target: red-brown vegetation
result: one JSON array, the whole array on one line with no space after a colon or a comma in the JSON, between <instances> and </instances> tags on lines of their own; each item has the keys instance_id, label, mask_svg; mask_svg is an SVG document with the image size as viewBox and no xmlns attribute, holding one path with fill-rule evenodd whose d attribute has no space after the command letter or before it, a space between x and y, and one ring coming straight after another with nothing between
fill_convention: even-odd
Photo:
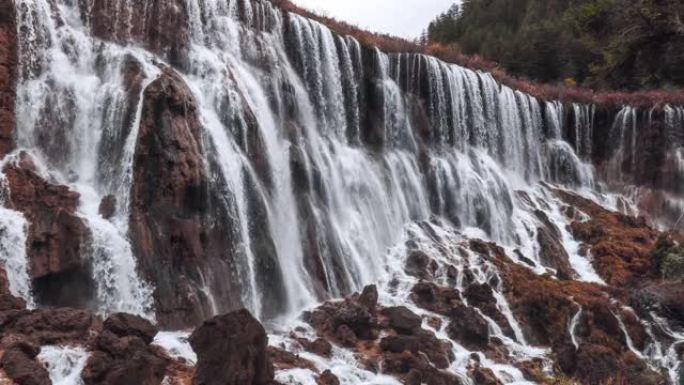
<instances>
[{"instance_id":1,"label":"red-brown vegetation","mask_svg":"<svg viewBox=\"0 0 684 385\"><path fill-rule=\"evenodd\" d=\"M615 212L609 211L592 201L567 192L559 190L555 192L563 201L590 216L589 221L575 221L570 225L573 235L584 243L584 248L589 249L594 260L593 264L598 273L609 285L621 288L632 287L647 279L655 278L650 254L660 233L649 226L645 218L636 218Z\"/></svg>"}]
</instances>

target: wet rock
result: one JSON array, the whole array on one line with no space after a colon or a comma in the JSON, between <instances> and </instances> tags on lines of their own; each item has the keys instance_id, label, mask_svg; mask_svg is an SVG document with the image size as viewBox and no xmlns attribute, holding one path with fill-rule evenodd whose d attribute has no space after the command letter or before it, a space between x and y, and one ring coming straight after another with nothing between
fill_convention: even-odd
<instances>
[{"instance_id":1,"label":"wet rock","mask_svg":"<svg viewBox=\"0 0 684 385\"><path fill-rule=\"evenodd\" d=\"M440 287L432 283L421 282L415 285L412 289L411 299L413 300L416 305L426 310L446 316L450 315L451 309L458 306L462 306L462 302L458 291L450 288Z\"/></svg>"},{"instance_id":2,"label":"wet rock","mask_svg":"<svg viewBox=\"0 0 684 385\"><path fill-rule=\"evenodd\" d=\"M267 349L271 360L275 368L279 370L287 370L297 368L310 370L314 372L317 372L315 365L311 362L285 350L269 346Z\"/></svg>"},{"instance_id":3,"label":"wet rock","mask_svg":"<svg viewBox=\"0 0 684 385\"><path fill-rule=\"evenodd\" d=\"M479 367L470 371L470 375L476 385L503 385L497 378L492 370L488 368Z\"/></svg>"},{"instance_id":4,"label":"wet rock","mask_svg":"<svg viewBox=\"0 0 684 385\"><path fill-rule=\"evenodd\" d=\"M326 340L322 338L319 338L305 345L305 349L310 352L324 357L330 357L332 350L332 345Z\"/></svg>"},{"instance_id":5,"label":"wet rock","mask_svg":"<svg viewBox=\"0 0 684 385\"><path fill-rule=\"evenodd\" d=\"M242 310L213 318L203 323L190 337L190 344L199 357L193 382L197 385L266 385L273 381L274 373L273 367L267 351L267 335L262 325L245 310Z\"/></svg>"},{"instance_id":6,"label":"wet rock","mask_svg":"<svg viewBox=\"0 0 684 385\"><path fill-rule=\"evenodd\" d=\"M217 191L209 188L210 182L204 163L200 122L192 94L179 76L167 68L162 75L145 89L134 166L134 178L131 193L130 236L134 253L138 258L141 275L153 284L158 323L163 327L178 328L194 326L212 315L211 300L220 305L224 311L241 307L239 280L216 280L211 278L230 276L233 272L229 266L234 266L232 233L229 227L232 221ZM210 298L199 288L207 286L215 298Z\"/></svg>"},{"instance_id":7,"label":"wet rock","mask_svg":"<svg viewBox=\"0 0 684 385\"><path fill-rule=\"evenodd\" d=\"M121 0L95 0L90 11L90 23L93 34L99 38L120 43L141 43L146 48L164 57L174 65L183 66L187 61L187 47L189 40L189 23L187 7L185 2L177 0L168 1L156 0L146 2L132 3Z\"/></svg>"},{"instance_id":8,"label":"wet rock","mask_svg":"<svg viewBox=\"0 0 684 385\"><path fill-rule=\"evenodd\" d=\"M111 219L114 215L116 211L116 203L117 205L116 197L112 195L106 195L101 201L99 207L99 213L103 218L107 219Z\"/></svg>"},{"instance_id":9,"label":"wet rock","mask_svg":"<svg viewBox=\"0 0 684 385\"><path fill-rule=\"evenodd\" d=\"M0 368L18 385L51 385L49 374L43 365L35 359L37 352L30 352L35 354L27 354L27 352L19 347L14 347L5 351L0 360Z\"/></svg>"},{"instance_id":10,"label":"wet rock","mask_svg":"<svg viewBox=\"0 0 684 385\"><path fill-rule=\"evenodd\" d=\"M684 325L684 282L677 281L675 282L656 283L647 286L635 292L632 297L632 301L640 312L646 314L650 311L655 311L662 316Z\"/></svg>"},{"instance_id":11,"label":"wet rock","mask_svg":"<svg viewBox=\"0 0 684 385\"><path fill-rule=\"evenodd\" d=\"M366 307L369 311L373 312L377 306L378 298L378 294L376 285L369 285L364 288L361 294L358 299L358 302L362 305Z\"/></svg>"},{"instance_id":12,"label":"wet rock","mask_svg":"<svg viewBox=\"0 0 684 385\"><path fill-rule=\"evenodd\" d=\"M34 291L39 303L55 306L65 306L86 307L94 295L94 283L91 278L89 262L85 259L85 251L89 234L86 226L76 213L80 197L78 193L70 191L68 187L55 185L45 180L34 171L33 161L28 154L22 153L18 161L5 167L4 172L8 179L11 195L11 208L23 213L29 223L27 245L27 256L29 260L30 273L34 281ZM64 279L68 277L79 277L79 280Z\"/></svg>"},{"instance_id":13,"label":"wet rock","mask_svg":"<svg viewBox=\"0 0 684 385\"><path fill-rule=\"evenodd\" d=\"M29 337L23 335L13 334L5 334L0 341L0 349L5 351L10 349L17 348L26 354L30 358L35 358L40 352L41 348L39 344L34 340Z\"/></svg>"},{"instance_id":14,"label":"wet rock","mask_svg":"<svg viewBox=\"0 0 684 385\"><path fill-rule=\"evenodd\" d=\"M536 209L535 214L540 221L542 225L537 228L537 240L539 247L539 257L543 265L556 270L556 274L559 279L571 279L576 275L569 261L569 256L562 243L562 236L560 231L556 226L547 216L544 212Z\"/></svg>"},{"instance_id":15,"label":"wet rock","mask_svg":"<svg viewBox=\"0 0 684 385\"><path fill-rule=\"evenodd\" d=\"M489 340L489 326L486 321L475 309L469 307L461 306L453 309L450 319L450 322L446 330L449 337L462 344L466 347L472 350L483 350L482 348L488 344Z\"/></svg>"},{"instance_id":16,"label":"wet rock","mask_svg":"<svg viewBox=\"0 0 684 385\"><path fill-rule=\"evenodd\" d=\"M388 318L389 326L391 327L401 334L413 334L418 329L419 329L422 323L422 319L417 315L404 306L397 307L384 308L380 313Z\"/></svg>"},{"instance_id":17,"label":"wet rock","mask_svg":"<svg viewBox=\"0 0 684 385\"><path fill-rule=\"evenodd\" d=\"M380 348L384 351L395 353L409 352L413 354L421 353L426 355L432 364L439 369L447 369L454 358L451 343L437 338L433 333L425 330L421 330L414 335L410 336L402 335L384 337L380 343Z\"/></svg>"},{"instance_id":18,"label":"wet rock","mask_svg":"<svg viewBox=\"0 0 684 385\"><path fill-rule=\"evenodd\" d=\"M438 267L437 263L425 253L419 250L412 250L408 256L406 262L405 272L410 275L420 279L429 280L433 279Z\"/></svg>"},{"instance_id":19,"label":"wet rock","mask_svg":"<svg viewBox=\"0 0 684 385\"><path fill-rule=\"evenodd\" d=\"M110 331L105 330L97 337L95 349L88 358L86 366L83 371L82 376L85 385L113 385L134 383L144 385L160 385L165 375L168 362L140 338L131 336L119 338Z\"/></svg>"},{"instance_id":20,"label":"wet rock","mask_svg":"<svg viewBox=\"0 0 684 385\"><path fill-rule=\"evenodd\" d=\"M458 377L451 373L435 368L424 356L413 354L409 352L397 353L399 354L389 353L384 355L382 365L383 368L386 373L397 375L404 378L404 383L411 385L419 385L423 384L430 385L461 385L462 383Z\"/></svg>"},{"instance_id":21,"label":"wet rock","mask_svg":"<svg viewBox=\"0 0 684 385\"><path fill-rule=\"evenodd\" d=\"M357 337L353 330L346 324L342 324L335 329L335 336L338 341L345 346L350 347L354 347L358 341Z\"/></svg>"},{"instance_id":22,"label":"wet rock","mask_svg":"<svg viewBox=\"0 0 684 385\"><path fill-rule=\"evenodd\" d=\"M499 325L506 336L515 339L515 334L508 320L499 310L497 306L497 302L495 298L491 287L487 284L483 284L473 283L466 288L464 295L470 305L478 308L486 315L494 320Z\"/></svg>"},{"instance_id":23,"label":"wet rock","mask_svg":"<svg viewBox=\"0 0 684 385\"><path fill-rule=\"evenodd\" d=\"M29 337L41 345L51 345L71 343L75 342L82 343L89 340L92 332L98 325L97 317L91 312L84 310L65 308L41 309L29 311L13 311L0 313L0 331L2 335L15 334Z\"/></svg>"},{"instance_id":24,"label":"wet rock","mask_svg":"<svg viewBox=\"0 0 684 385\"><path fill-rule=\"evenodd\" d=\"M340 385L340 381L330 370L326 370L316 379L316 383L319 385Z\"/></svg>"},{"instance_id":25,"label":"wet rock","mask_svg":"<svg viewBox=\"0 0 684 385\"><path fill-rule=\"evenodd\" d=\"M0 266L0 312L14 310L19 310L24 309L26 305L25 301L12 295L9 288L9 283L7 278L6 271Z\"/></svg>"},{"instance_id":26,"label":"wet rock","mask_svg":"<svg viewBox=\"0 0 684 385\"><path fill-rule=\"evenodd\" d=\"M138 316L124 313L118 313L110 316L104 323L104 330L110 331L121 338L126 337L133 336L141 338L146 344L150 344L158 332L157 327L147 320Z\"/></svg>"},{"instance_id":27,"label":"wet rock","mask_svg":"<svg viewBox=\"0 0 684 385\"><path fill-rule=\"evenodd\" d=\"M17 28L14 2L4 1L0 3L0 158L2 158L10 152L14 147L14 132L16 124L15 110L16 88L18 71L17 66L18 62L17 45Z\"/></svg>"},{"instance_id":28,"label":"wet rock","mask_svg":"<svg viewBox=\"0 0 684 385\"><path fill-rule=\"evenodd\" d=\"M158 330L148 321L133 315L119 313L111 316L104 322L102 329L95 339L91 344L90 350L92 351L83 370L82 377L85 385L112 385L133 383L145 385L160 385L163 379L169 362L158 350L150 345Z\"/></svg>"}]
</instances>

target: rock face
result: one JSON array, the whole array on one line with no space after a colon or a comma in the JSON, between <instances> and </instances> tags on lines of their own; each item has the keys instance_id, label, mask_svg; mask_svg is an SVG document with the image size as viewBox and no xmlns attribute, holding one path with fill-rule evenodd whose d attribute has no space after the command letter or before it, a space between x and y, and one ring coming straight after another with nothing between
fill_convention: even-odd
<instances>
[{"instance_id":1,"label":"rock face","mask_svg":"<svg viewBox=\"0 0 684 385\"><path fill-rule=\"evenodd\" d=\"M36 172L30 156L21 153L18 161L5 167L4 172L8 180L11 194L10 206L15 210L23 213L29 223L27 245L27 251L30 267L30 273L34 281L34 291L39 303L55 306L72 306L85 307L93 297L94 283L91 277L89 265L84 256L89 234L84 222L75 214L79 201L79 194L66 187L52 184L42 179Z\"/></svg>"},{"instance_id":2,"label":"rock face","mask_svg":"<svg viewBox=\"0 0 684 385\"><path fill-rule=\"evenodd\" d=\"M158 354L149 344L157 333L157 329L147 321L138 317L126 314L116 314L105 320L103 329L97 337L91 347L91 353L82 374L83 381L87 385L114 385L127 384L158 385L162 383L168 363L166 359Z\"/></svg>"},{"instance_id":3,"label":"rock face","mask_svg":"<svg viewBox=\"0 0 684 385\"><path fill-rule=\"evenodd\" d=\"M17 31L15 9L14 3L10 1L4 1L0 3L0 159L13 149L14 145L13 137L15 126L15 108L17 67L18 60L17 57Z\"/></svg>"},{"instance_id":4,"label":"rock face","mask_svg":"<svg viewBox=\"0 0 684 385\"><path fill-rule=\"evenodd\" d=\"M213 318L203 323L190 337L191 346L198 355L198 360L195 376L193 380L193 385L267 385L272 383L274 375L273 366L267 353L267 335L262 325L245 310L235 312Z\"/></svg>"},{"instance_id":5,"label":"rock face","mask_svg":"<svg viewBox=\"0 0 684 385\"><path fill-rule=\"evenodd\" d=\"M90 23L94 35L99 38L120 43L133 42L140 43L148 49L168 59L172 64L182 66L186 60L189 22L186 2L178 0L157 0L131 3L124 0L95 0L90 13Z\"/></svg>"},{"instance_id":6,"label":"rock face","mask_svg":"<svg viewBox=\"0 0 684 385\"><path fill-rule=\"evenodd\" d=\"M234 309L240 306L240 288L235 280L225 279L233 271L231 233L227 227L231 221L218 196L208 190L209 180L202 155L200 125L194 101L185 84L172 70L167 70L145 90L142 115L134 164L134 182L131 194L130 234L133 248L143 274L154 286L155 307L160 324L165 327L178 328L197 325L212 314L211 300L200 288L209 287L215 296L214 301L223 309Z\"/></svg>"}]
</instances>

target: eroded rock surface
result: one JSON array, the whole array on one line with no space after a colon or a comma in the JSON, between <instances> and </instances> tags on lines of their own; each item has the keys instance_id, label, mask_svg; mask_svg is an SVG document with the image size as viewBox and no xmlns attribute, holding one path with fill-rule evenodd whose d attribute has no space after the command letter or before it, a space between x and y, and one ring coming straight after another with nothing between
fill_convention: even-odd
<instances>
[{"instance_id":1,"label":"eroded rock surface","mask_svg":"<svg viewBox=\"0 0 684 385\"><path fill-rule=\"evenodd\" d=\"M198 360L195 376L193 380L193 385L269 385L273 381L274 375L273 366L267 348L268 337L262 325L246 310L241 310L213 318L204 322L201 326L194 331L190 338L190 343L198 356Z\"/></svg>"}]
</instances>

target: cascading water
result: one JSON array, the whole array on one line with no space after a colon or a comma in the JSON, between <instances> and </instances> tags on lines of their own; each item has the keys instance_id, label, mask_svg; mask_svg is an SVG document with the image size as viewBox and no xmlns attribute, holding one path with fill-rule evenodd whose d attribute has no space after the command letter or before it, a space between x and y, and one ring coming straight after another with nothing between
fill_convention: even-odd
<instances>
[{"instance_id":1,"label":"cascading water","mask_svg":"<svg viewBox=\"0 0 684 385\"><path fill-rule=\"evenodd\" d=\"M191 92L199 120L203 168L209 176L206 189L220 196L232 248L207 256L216 259L229 253L236 263L220 273L201 267L184 277L197 289L191 295L206 297L201 309L189 309L206 314L223 313L235 306L222 302L227 281L236 281L238 302L264 321L293 316L324 299L343 296L378 281L384 303L406 304L414 279L402 272L408 243L431 251L432 258L454 264L442 251L457 253L457 245L469 236L498 242L513 256L524 253L527 265L541 275L550 271L540 258L536 229L543 224L536 211L560 224L559 236L577 280L604 284L567 229L560 202L548 192L546 182L591 191L597 187L593 170L595 106L572 104L573 124L566 123L568 108L559 103L541 101L497 83L492 76L417 54L387 54L336 34L317 22L279 10L266 1L182 0L176 5L187 14L187 52L177 55L143 47L129 2L116 2L125 12L114 23L115 38L96 37L92 1L17 0L21 76L17 89L17 151L27 151L53 182L67 185L80 194L78 214L89 229L88 259L96 285L96 308L103 314L124 311L154 318L154 283L142 279L132 242L130 221L136 156L146 88L172 70ZM31 301L25 246L26 219L7 207L0 209L0 261L8 272L12 293ZM530 346L498 283L494 289L495 306L513 330L508 336L494 320L483 314L492 332L518 359L543 357L548 351ZM636 121L634 109L624 108L614 128L620 147L610 164L618 176L635 161ZM338 350L331 361L316 361L320 368L332 368L350 383L396 383L391 379L352 368L353 358ZM500 278L493 264L471 253L461 257L460 274L468 272L477 283L488 283ZM480 357L503 382L525 384L521 370ZM190 356L183 333L162 335L157 342L179 356ZM452 370L465 377L473 352L455 343ZM681 144L682 108L665 108L672 138ZM110 195L116 199L116 215L107 220L97 211L102 200ZM279 372L279 380L305 383L312 379L310 372ZM569 324L573 345L579 346L574 331L582 310ZM46 360L53 356L81 357L74 353L46 350ZM684 150L676 150L678 168L684 171ZM131 73L143 79L132 86ZM437 317L415 307L417 314ZM277 335L275 340L287 344L287 338Z\"/></svg>"}]
</instances>

